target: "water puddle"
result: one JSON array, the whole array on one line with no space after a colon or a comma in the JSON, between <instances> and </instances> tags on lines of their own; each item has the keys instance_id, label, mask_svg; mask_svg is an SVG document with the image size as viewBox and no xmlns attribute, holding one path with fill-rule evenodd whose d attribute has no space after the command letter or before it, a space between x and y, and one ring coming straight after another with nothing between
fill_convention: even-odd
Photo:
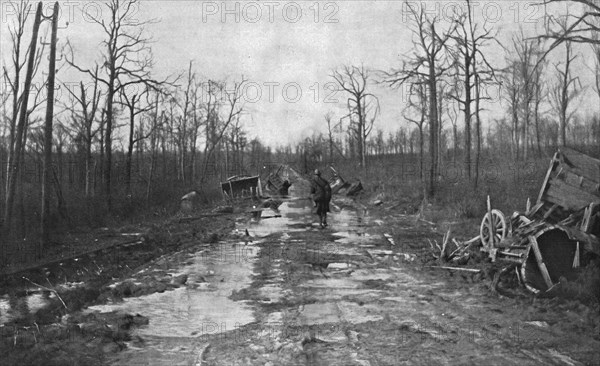
<instances>
[{"instance_id":1,"label":"water puddle","mask_svg":"<svg viewBox=\"0 0 600 366\"><path fill-rule=\"evenodd\" d=\"M335 240L335 243L342 244L352 244L354 245L369 244L380 239L380 236L374 235L367 233L355 230L349 230L347 231L342 231L333 233L333 237L337 237L340 239Z\"/></svg>"},{"instance_id":2,"label":"water puddle","mask_svg":"<svg viewBox=\"0 0 600 366\"><path fill-rule=\"evenodd\" d=\"M371 321L378 321L383 319L383 316L375 313L373 308L350 302L341 301L339 302L319 303L309 304L304 306L300 310L298 317L298 323L302 325L318 325L330 323L337 324L344 322L355 324L363 323Z\"/></svg>"},{"instance_id":3,"label":"water puddle","mask_svg":"<svg viewBox=\"0 0 600 366\"><path fill-rule=\"evenodd\" d=\"M251 236L262 238L273 234L285 232L302 231L311 226L311 222L306 220L307 213L310 213L310 201L306 200L301 200L297 201L292 201L284 202L277 211L270 210L266 210L262 213L266 216L282 215L280 217L276 217L265 219L256 219L251 221L248 227L248 231Z\"/></svg>"},{"instance_id":4,"label":"water puddle","mask_svg":"<svg viewBox=\"0 0 600 366\"><path fill-rule=\"evenodd\" d=\"M4 295L0 297L0 325L4 325L10 322L28 318L50 303L50 299L56 297L53 293L46 291L41 292L37 290L32 289L24 292L24 295L14 296Z\"/></svg>"},{"instance_id":5,"label":"water puddle","mask_svg":"<svg viewBox=\"0 0 600 366\"><path fill-rule=\"evenodd\" d=\"M235 301L229 299L233 292L250 286L252 269L258 249L256 247L226 243L222 243L210 252L201 251L191 258L192 263L178 269L177 273L189 275L186 286L170 291L125 299L124 302L90 307L87 311L98 311L102 312L119 311L142 314L150 319L150 323L135 330L134 333L141 336L164 337L197 337L216 332L226 332L254 321L253 309L247 302Z\"/></svg>"}]
</instances>

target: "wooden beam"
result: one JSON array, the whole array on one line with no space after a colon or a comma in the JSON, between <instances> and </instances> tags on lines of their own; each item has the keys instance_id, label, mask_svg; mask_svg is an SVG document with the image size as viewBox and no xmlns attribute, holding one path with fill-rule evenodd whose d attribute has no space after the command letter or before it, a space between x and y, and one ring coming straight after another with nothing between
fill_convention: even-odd
<instances>
[{"instance_id":1,"label":"wooden beam","mask_svg":"<svg viewBox=\"0 0 600 366\"><path fill-rule=\"evenodd\" d=\"M466 272L477 273L481 272L481 270L480 269L464 268L459 267L441 266L427 266L430 268L435 268L451 270L462 271Z\"/></svg>"},{"instance_id":2,"label":"wooden beam","mask_svg":"<svg viewBox=\"0 0 600 366\"><path fill-rule=\"evenodd\" d=\"M558 204L554 204L543 216L544 220L547 219L558 206Z\"/></svg>"},{"instance_id":3,"label":"wooden beam","mask_svg":"<svg viewBox=\"0 0 600 366\"><path fill-rule=\"evenodd\" d=\"M549 180L551 172L554 170L554 166L558 161L558 152L556 152L553 157L552 159L544 180L539 193L537 201L538 205L541 201L542 203L542 198L545 191L547 187L547 184Z\"/></svg>"},{"instance_id":4,"label":"wooden beam","mask_svg":"<svg viewBox=\"0 0 600 366\"><path fill-rule=\"evenodd\" d=\"M538 266L546 284L548 288L552 288L553 284L546 266L543 260L543 258L536 239L534 236L529 236L529 240L532 248L534 252Z\"/></svg>"},{"instance_id":5,"label":"wooden beam","mask_svg":"<svg viewBox=\"0 0 600 366\"><path fill-rule=\"evenodd\" d=\"M488 224L489 236L490 244L490 248L494 248L495 234L491 205L490 198L488 194L487 199L487 204Z\"/></svg>"}]
</instances>

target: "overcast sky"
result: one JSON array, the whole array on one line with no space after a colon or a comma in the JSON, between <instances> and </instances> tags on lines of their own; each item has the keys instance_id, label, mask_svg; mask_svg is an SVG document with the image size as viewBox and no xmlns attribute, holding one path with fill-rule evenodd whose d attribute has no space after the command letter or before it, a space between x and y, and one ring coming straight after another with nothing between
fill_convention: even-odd
<instances>
[{"instance_id":1,"label":"overcast sky","mask_svg":"<svg viewBox=\"0 0 600 366\"><path fill-rule=\"evenodd\" d=\"M410 21L401 1L279 1L267 2L142 0L134 15L141 20L155 18L161 21L147 26L147 31L154 39L155 75L159 77L186 70L190 60L194 61L196 71L205 78L235 80L243 76L250 82L247 88L245 124L251 136L258 136L271 146L297 141L317 131L325 132L324 115L330 110L337 119L344 114L345 96L340 92L332 91L330 73L332 69L346 64L361 65L374 70L387 70L401 65L403 59L412 52ZM529 37L542 32L544 11L537 1L475 1L475 17L482 25L484 18L498 33L498 42L507 43L520 26ZM69 27L59 30L59 37L63 42L67 37L76 49L78 63L90 65L99 58L99 43L102 36L97 26L86 20L85 13L108 15L102 2L59 1L63 10L60 26L69 20ZM369 87L380 98L381 114L374 127L389 132L406 125L401 116L403 102L400 91L374 84ZM9 1L2 0L1 50L3 63L9 62L10 44L6 26L12 21L12 6ZM448 24L453 9L465 2L428 1L421 4L441 18L444 25ZM584 85L591 85L592 73L583 63L591 64L588 48L579 46L575 49L581 54L576 69ZM504 66L505 52L496 44L487 49L489 61L494 65ZM495 99L484 106L491 111L485 116L486 121L501 115L503 106ZM80 76L72 71L62 70L58 77L65 81L77 81ZM587 102L580 105L580 113L598 112L597 104ZM560 59L561 50L550 55L553 61ZM549 9L555 13L566 12L564 7ZM592 92L590 88L584 101L591 101ZM491 90L489 95L497 97L497 90ZM46 2L49 15L52 2Z\"/></svg>"}]
</instances>

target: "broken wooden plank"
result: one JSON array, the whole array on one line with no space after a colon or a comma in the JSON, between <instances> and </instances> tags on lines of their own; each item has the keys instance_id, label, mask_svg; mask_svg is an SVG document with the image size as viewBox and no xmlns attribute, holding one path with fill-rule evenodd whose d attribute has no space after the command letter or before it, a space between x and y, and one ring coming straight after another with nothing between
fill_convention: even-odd
<instances>
[{"instance_id":1,"label":"broken wooden plank","mask_svg":"<svg viewBox=\"0 0 600 366\"><path fill-rule=\"evenodd\" d=\"M489 195L487 195L487 205L488 225L488 230L490 243L489 244L490 248L494 247L494 243L496 235L496 233L494 229L494 222L492 214L491 204Z\"/></svg>"},{"instance_id":2,"label":"broken wooden plank","mask_svg":"<svg viewBox=\"0 0 600 366\"><path fill-rule=\"evenodd\" d=\"M559 154L560 153L556 152L551 160L550 165L547 172L538 196L537 203L538 204L542 203L543 201L542 199L547 188L547 185L550 178L550 176L555 167L558 163L558 158Z\"/></svg>"},{"instance_id":3,"label":"broken wooden plank","mask_svg":"<svg viewBox=\"0 0 600 366\"><path fill-rule=\"evenodd\" d=\"M527 211L525 215L528 217L530 217L536 214L539 209L544 205L544 202L538 202L537 204L532 207L529 211Z\"/></svg>"},{"instance_id":4,"label":"broken wooden plank","mask_svg":"<svg viewBox=\"0 0 600 366\"><path fill-rule=\"evenodd\" d=\"M553 203L557 203L564 208L575 211L583 208L589 205L591 202L600 203L600 196L597 196L591 193L577 188L560 179L555 179L550 184L546 195Z\"/></svg>"},{"instance_id":5,"label":"broken wooden plank","mask_svg":"<svg viewBox=\"0 0 600 366\"><path fill-rule=\"evenodd\" d=\"M529 240L532 248L534 252L538 266L546 284L548 288L552 287L553 283L551 279L546 266L543 260L543 258L536 239L534 236L529 236Z\"/></svg>"},{"instance_id":6,"label":"broken wooden plank","mask_svg":"<svg viewBox=\"0 0 600 366\"><path fill-rule=\"evenodd\" d=\"M523 257L523 253L514 253L507 251L498 251L497 254L501 254L502 255L512 257L521 258Z\"/></svg>"},{"instance_id":7,"label":"broken wooden plank","mask_svg":"<svg viewBox=\"0 0 600 366\"><path fill-rule=\"evenodd\" d=\"M480 237L479 235L463 243L466 244L470 244L478 241L479 239L480 241Z\"/></svg>"},{"instance_id":8,"label":"broken wooden plank","mask_svg":"<svg viewBox=\"0 0 600 366\"><path fill-rule=\"evenodd\" d=\"M475 273L480 273L481 271L480 269L466 268L459 267L443 266L426 266L429 268L435 268L451 270L468 272Z\"/></svg>"},{"instance_id":9,"label":"broken wooden plank","mask_svg":"<svg viewBox=\"0 0 600 366\"><path fill-rule=\"evenodd\" d=\"M563 160L570 170L571 170L578 174L597 182L600 177L600 160L599 160L570 148L561 147L559 151L563 157Z\"/></svg>"},{"instance_id":10,"label":"broken wooden plank","mask_svg":"<svg viewBox=\"0 0 600 366\"><path fill-rule=\"evenodd\" d=\"M557 209L559 205L555 203L543 216L544 221L545 220Z\"/></svg>"}]
</instances>

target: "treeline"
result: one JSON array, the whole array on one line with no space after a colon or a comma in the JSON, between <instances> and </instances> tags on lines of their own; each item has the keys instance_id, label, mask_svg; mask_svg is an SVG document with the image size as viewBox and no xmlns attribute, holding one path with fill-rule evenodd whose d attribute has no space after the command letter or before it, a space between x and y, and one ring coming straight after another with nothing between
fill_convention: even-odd
<instances>
[{"instance_id":1,"label":"treeline","mask_svg":"<svg viewBox=\"0 0 600 366\"><path fill-rule=\"evenodd\" d=\"M137 0L110 0L103 3L102 19L86 14L103 37L96 60L85 63L57 23L58 2L52 14L42 14L41 3L10 2L16 15L10 19L11 52L2 72L0 142L1 250L24 238L36 243L39 254L53 239L51 234L83 226L95 227L176 203L181 194L195 188L208 200L220 196L216 183L233 175L262 174L277 162L295 163L302 172L331 161L347 167L353 175L368 176L368 167L376 158L392 154L416 162L425 197L435 197L443 163L461 161L469 185L478 188L483 154L521 162L563 145L587 145L591 150L600 149L600 113L576 113L584 91L600 102L600 7L592 0L576 1L582 6L563 16L547 14L544 34L531 38L519 31L504 45L506 60L490 60L490 51L498 30L475 19L470 1L446 23L413 1L402 5L413 34L413 48L399 60L399 67L387 70L373 70L363 65L345 65L331 70L329 77L343 97L344 106L323 116L323 132L292 145L269 149L257 139L250 139L243 122L251 112L244 104L244 77L217 80L202 77L192 61L179 72L159 79L155 74L151 40L144 28L157 20L140 21L135 13ZM399 92L398 104L403 105L402 117L397 121L397 129L386 135L379 126L381 106L374 90L375 83ZM582 63L578 51L585 47L595 57L587 62L590 83L577 78L574 66ZM482 111L501 104L504 112L483 122ZM77 84L60 78L71 73L79 75ZM551 62L547 55L560 49L563 55ZM549 7L564 0L545 0ZM60 88L62 95L48 98Z\"/></svg>"},{"instance_id":2,"label":"treeline","mask_svg":"<svg viewBox=\"0 0 600 366\"><path fill-rule=\"evenodd\" d=\"M185 71L159 79L154 77L151 42L143 28L155 20L139 21L132 16L137 0L122 1L112 0L103 4L104 18L89 17L104 36L100 46L100 58L91 64L82 64L67 37L58 45L56 34L64 31L57 24L59 5L55 4L53 14L42 14L42 3L11 2L15 15L9 28L12 41L10 64L4 65L2 96L2 123L0 127L0 192L1 248L4 260L11 244L25 240L35 247L37 255L43 255L44 247L55 239L52 235L77 228L95 228L167 206L176 206L181 195L192 189L200 191L206 201L221 197L216 184L231 175L259 173L272 152L257 139L248 139L242 119L246 112L241 92L244 79L232 80L200 79L191 61ZM79 74L77 83L59 79L66 69ZM48 59L61 62L45 65ZM56 56L57 48L61 50L60 58ZM51 96L57 89L61 95Z\"/></svg>"},{"instance_id":3,"label":"treeline","mask_svg":"<svg viewBox=\"0 0 600 366\"><path fill-rule=\"evenodd\" d=\"M544 18L545 33L533 37L525 35L522 29L513 33L509 41L499 45L505 52L505 60L492 59L493 46L497 44L498 29L474 17L474 4L468 1L441 16L428 12L426 3L404 2L402 10L412 30L413 48L401 60L401 67L385 70L371 70L362 65L346 65L331 71L330 77L338 86L346 101L346 109L340 113L328 112L323 119L328 131L306 139L300 144L319 160L324 157L356 160L366 176L368 155L415 153L419 155L420 174L427 197L434 198L442 159L447 156L454 161L461 158L466 177L474 190L478 187L483 151L516 162L542 156L542 151L568 145L583 148L594 154L600 154L600 65L600 6L592 0L576 1L579 5L572 12L552 13L553 5L571 2L560 0L545 0L544 4L550 7ZM398 91L400 103L404 106L397 130L386 135L377 127L380 109L379 100L373 92L375 84L385 85ZM596 103L583 114L578 110L584 101ZM483 110L502 113L490 117L483 123ZM581 51L593 55L591 59L582 60ZM588 92L587 99L583 99L584 92Z\"/></svg>"}]
</instances>

